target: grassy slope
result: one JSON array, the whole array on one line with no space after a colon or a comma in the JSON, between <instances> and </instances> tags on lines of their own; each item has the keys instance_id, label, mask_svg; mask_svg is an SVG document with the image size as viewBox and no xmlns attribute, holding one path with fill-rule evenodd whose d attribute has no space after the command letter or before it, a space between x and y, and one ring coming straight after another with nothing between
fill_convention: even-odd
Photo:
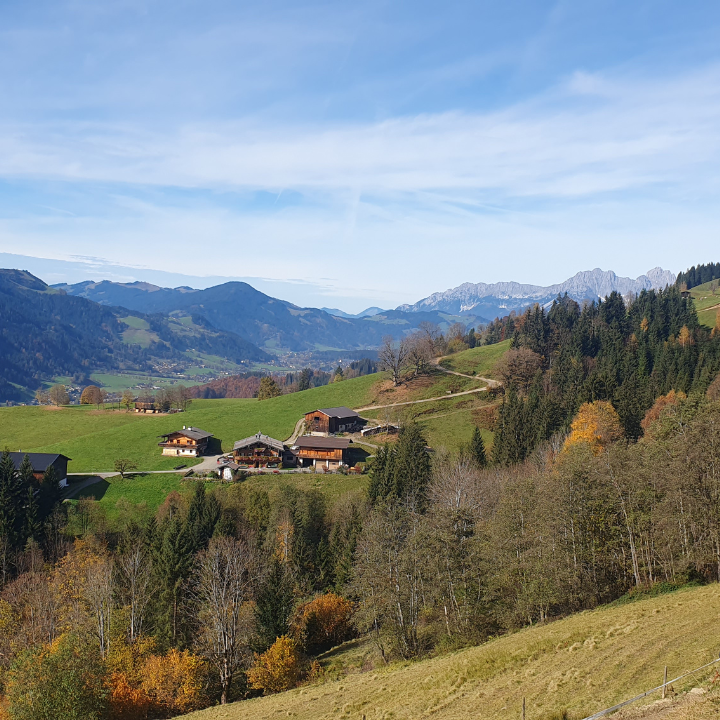
<instances>
[{"instance_id":1,"label":"grassy slope","mask_svg":"<svg viewBox=\"0 0 720 720\"><path fill-rule=\"evenodd\" d=\"M710 289L710 283L706 283L692 289L691 292L698 313L698 317L701 323L711 328L715 326L718 309L716 306L720 305L720 291L713 295Z\"/></svg>"},{"instance_id":2,"label":"grassy slope","mask_svg":"<svg viewBox=\"0 0 720 720\"><path fill-rule=\"evenodd\" d=\"M195 720L259 720L284 716L314 720L339 717L375 719L381 718L455 720L480 717L484 720L519 719L523 696L527 698L527 717L533 720L549 719L567 709L571 718L583 717L660 684L665 664L672 678L716 658L720 637L716 621L720 610L720 586L713 585L582 613L548 625L532 628L481 645L434 659L367 672L273 696L211 709L186 716ZM711 672L701 677L691 677L675 686L675 691L684 691L701 683Z\"/></svg>"},{"instance_id":3,"label":"grassy slope","mask_svg":"<svg viewBox=\"0 0 720 720\"><path fill-rule=\"evenodd\" d=\"M239 399L195 400L185 414L165 416L139 415L122 411L97 410L88 406L74 406L57 409L36 406L0 408L0 447L15 450L51 452L62 452L73 459L69 468L71 472L80 472L112 470L114 459L125 456L136 461L141 470L169 469L178 463L177 458L162 458L157 444L159 435L186 425L192 425L214 433L222 442L223 451L231 449L233 442L260 431L280 439L289 438L297 421L305 412L318 408L345 404L351 407L357 407L374 399L373 388L379 377L371 375L303 392L263 401Z\"/></svg>"},{"instance_id":4,"label":"grassy slope","mask_svg":"<svg viewBox=\"0 0 720 720\"><path fill-rule=\"evenodd\" d=\"M510 347L511 340L507 340L497 344L473 348L453 355L441 361L442 366L448 369L467 374L473 374L484 376L493 377L493 369L498 361Z\"/></svg>"},{"instance_id":5,"label":"grassy slope","mask_svg":"<svg viewBox=\"0 0 720 720\"><path fill-rule=\"evenodd\" d=\"M129 477L124 479L113 477L83 489L71 503L83 497L89 497L99 501L106 514L107 519L112 523L118 519L124 511L124 506L132 506L143 505L148 512L155 512L170 492L175 491L186 494L191 492L196 481L191 478L186 479L176 474ZM207 483L208 489L215 487L221 492L235 492L248 493L256 487L272 493L284 485L290 485L301 490L317 490L330 499L350 493L364 493L369 477L360 475L285 474L279 475L265 474L251 477L239 486L220 483Z\"/></svg>"}]
</instances>

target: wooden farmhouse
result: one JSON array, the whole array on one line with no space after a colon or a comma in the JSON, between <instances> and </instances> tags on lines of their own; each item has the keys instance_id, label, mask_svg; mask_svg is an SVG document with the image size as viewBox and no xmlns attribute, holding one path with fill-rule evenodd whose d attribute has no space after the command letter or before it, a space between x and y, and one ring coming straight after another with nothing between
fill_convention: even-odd
<instances>
[{"instance_id":1,"label":"wooden farmhouse","mask_svg":"<svg viewBox=\"0 0 720 720\"><path fill-rule=\"evenodd\" d=\"M68 483L67 476L67 464L71 459L62 454L52 453L26 453L19 451L17 452L10 452L9 455L14 464L16 471L19 470L25 456L28 456L33 469L33 474L36 480L41 481L48 468L52 466L54 469L59 482L60 487L66 487Z\"/></svg>"},{"instance_id":2,"label":"wooden farmhouse","mask_svg":"<svg viewBox=\"0 0 720 720\"><path fill-rule=\"evenodd\" d=\"M165 439L158 444L162 449L162 455L193 457L197 457L203 454L206 450L210 439L213 435L198 428L184 426L181 430L158 436Z\"/></svg>"},{"instance_id":3,"label":"wooden farmhouse","mask_svg":"<svg viewBox=\"0 0 720 720\"><path fill-rule=\"evenodd\" d=\"M154 402L147 402L139 401L134 403L134 411L137 413L147 413L152 414L159 413L162 411L156 407Z\"/></svg>"},{"instance_id":4,"label":"wooden farmhouse","mask_svg":"<svg viewBox=\"0 0 720 720\"><path fill-rule=\"evenodd\" d=\"M333 434L339 432L350 432L357 428L361 420L360 416L354 411L344 406L331 408L319 409L305 414L305 422L306 432L313 434L322 435Z\"/></svg>"},{"instance_id":5,"label":"wooden farmhouse","mask_svg":"<svg viewBox=\"0 0 720 720\"><path fill-rule=\"evenodd\" d=\"M257 432L257 434L236 442L233 448L233 460L241 469L250 468L278 468L284 465L295 465L296 461L295 456L283 442Z\"/></svg>"},{"instance_id":6,"label":"wooden farmhouse","mask_svg":"<svg viewBox=\"0 0 720 720\"><path fill-rule=\"evenodd\" d=\"M329 470L337 470L341 465L348 465L348 459L350 440L345 438L338 438L314 436L300 436L292 448L296 455L301 466L305 467L312 466L317 468L322 467Z\"/></svg>"}]
</instances>

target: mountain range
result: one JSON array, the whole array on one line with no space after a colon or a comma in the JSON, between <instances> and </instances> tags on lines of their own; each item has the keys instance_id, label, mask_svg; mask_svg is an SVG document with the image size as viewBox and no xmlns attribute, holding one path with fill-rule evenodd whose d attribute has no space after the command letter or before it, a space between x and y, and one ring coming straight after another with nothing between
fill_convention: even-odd
<instances>
[{"instance_id":1,"label":"mountain range","mask_svg":"<svg viewBox=\"0 0 720 720\"><path fill-rule=\"evenodd\" d=\"M242 371L242 363L266 361L271 359L267 353L236 334L214 328L204 317L188 313L181 315L146 314L120 307L105 306L81 297L74 297L51 287L28 272L17 270L0 270L0 310L2 341L0 345L0 400L21 400L51 378L76 376L79 382L85 382L93 372L128 372L152 375L182 375L190 366L199 366L199 370L221 358L224 369Z\"/></svg>"},{"instance_id":2,"label":"mountain range","mask_svg":"<svg viewBox=\"0 0 720 720\"><path fill-rule=\"evenodd\" d=\"M547 307L559 295L567 294L578 302L597 300L617 291L623 295L653 288L660 289L675 282L676 274L656 267L635 279L617 276L614 272L598 269L580 272L562 283L549 286L540 286L510 282L501 282L492 284L478 283L466 283L444 292L437 292L412 305L400 305L397 310L403 312L425 312L432 311L464 315L470 315L492 318L504 316L513 311L519 312L536 303Z\"/></svg>"},{"instance_id":3,"label":"mountain range","mask_svg":"<svg viewBox=\"0 0 720 720\"><path fill-rule=\"evenodd\" d=\"M72 296L85 298L104 305L119 306L147 314L160 313L172 316L190 314L203 317L215 328L235 333L261 348L274 352L303 352L327 349L350 350L377 347L386 335L399 338L416 328L422 321L430 321L445 328L459 319L468 326L485 323L487 319L464 312L462 319L447 313L430 310L410 313L396 310L368 313L380 308L372 308L359 316L338 316L317 308L302 308L291 303L268 296L244 282L229 282L201 290L184 287L171 289L140 282L122 284L108 281L86 282L71 285L61 284L53 287Z\"/></svg>"}]
</instances>

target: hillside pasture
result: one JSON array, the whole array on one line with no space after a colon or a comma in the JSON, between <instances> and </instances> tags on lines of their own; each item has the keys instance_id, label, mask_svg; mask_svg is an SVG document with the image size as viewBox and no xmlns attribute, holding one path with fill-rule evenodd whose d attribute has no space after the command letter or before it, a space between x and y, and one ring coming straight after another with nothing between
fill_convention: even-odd
<instances>
[{"instance_id":1,"label":"hillside pasture","mask_svg":"<svg viewBox=\"0 0 720 720\"><path fill-rule=\"evenodd\" d=\"M446 369L470 375L475 375L495 378L494 369L496 365L510 347L512 340L507 340L491 345L482 346L466 350L444 358L439 363Z\"/></svg>"},{"instance_id":2,"label":"hillside pasture","mask_svg":"<svg viewBox=\"0 0 720 720\"><path fill-rule=\"evenodd\" d=\"M222 441L222 451L229 451L236 440L261 432L279 439L287 439L304 413L318 408L342 405L357 407L375 399L374 386L383 376L370 375L310 390L261 401L246 399L195 400L184 413L172 415L146 415L122 411L98 410L90 406L71 406L60 408L33 406L0 408L0 447L31 452L62 452L72 459L69 468L70 472L97 472L112 471L116 458L126 457L136 462L140 470L167 470L186 460L173 457L163 458L157 445L160 435L190 425L209 431Z\"/></svg>"},{"instance_id":3,"label":"hillside pasture","mask_svg":"<svg viewBox=\"0 0 720 720\"><path fill-rule=\"evenodd\" d=\"M679 591L581 613L553 623L529 628L467 649L415 663L400 663L383 668L380 658L372 668L373 653L356 642L340 647L322 661L327 667L356 667L354 673L333 681L315 683L287 692L209 709L186 716L189 720L267 720L283 715L302 720L328 720L336 717L408 720L429 716L437 720L464 720L471 717L486 720L515 720L521 717L522 702L525 697L528 719L582 718L661 684L665 665L671 678L717 658L718 641L717 617L720 612L720 585ZM713 672L712 668L678 682L672 690L681 693L697 686L707 687ZM657 693L638 703L646 705L660 699ZM357 667L358 658L364 658L364 668ZM343 663L344 652L351 656Z\"/></svg>"},{"instance_id":4,"label":"hillside pasture","mask_svg":"<svg viewBox=\"0 0 720 720\"><path fill-rule=\"evenodd\" d=\"M711 283L706 283L691 289L691 294L698 314L698 318L701 324L711 328L715 326L717 318L718 312L720 312L720 290L716 290L714 294L711 289Z\"/></svg>"}]
</instances>

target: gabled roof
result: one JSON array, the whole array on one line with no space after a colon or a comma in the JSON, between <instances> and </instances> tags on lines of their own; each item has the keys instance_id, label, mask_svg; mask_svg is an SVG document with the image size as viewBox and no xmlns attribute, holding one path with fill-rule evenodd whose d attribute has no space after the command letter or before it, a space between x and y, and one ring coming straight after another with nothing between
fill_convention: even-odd
<instances>
[{"instance_id":1,"label":"gabled roof","mask_svg":"<svg viewBox=\"0 0 720 720\"><path fill-rule=\"evenodd\" d=\"M241 449L258 443L279 451L283 451L285 447L284 443L259 432L255 435L235 442L233 448L235 450Z\"/></svg>"},{"instance_id":2,"label":"gabled roof","mask_svg":"<svg viewBox=\"0 0 720 720\"><path fill-rule=\"evenodd\" d=\"M359 417L358 413L351 409L345 406L329 408L319 409L311 412L319 412L331 417L338 418Z\"/></svg>"},{"instance_id":3,"label":"gabled roof","mask_svg":"<svg viewBox=\"0 0 720 720\"><path fill-rule=\"evenodd\" d=\"M60 453L26 453L19 451L17 452L10 452L9 455L15 466L16 470L19 469L25 455L28 455L34 472L45 472L49 466L53 464L58 458L63 458L68 461L72 459Z\"/></svg>"},{"instance_id":4,"label":"gabled roof","mask_svg":"<svg viewBox=\"0 0 720 720\"><path fill-rule=\"evenodd\" d=\"M302 449L347 449L351 441L345 438L321 437L317 436L301 436L296 441L294 447Z\"/></svg>"},{"instance_id":5,"label":"gabled roof","mask_svg":"<svg viewBox=\"0 0 720 720\"><path fill-rule=\"evenodd\" d=\"M188 427L158 436L166 438L172 435L178 434L197 441L209 438L213 436L213 434L194 427Z\"/></svg>"}]
</instances>

